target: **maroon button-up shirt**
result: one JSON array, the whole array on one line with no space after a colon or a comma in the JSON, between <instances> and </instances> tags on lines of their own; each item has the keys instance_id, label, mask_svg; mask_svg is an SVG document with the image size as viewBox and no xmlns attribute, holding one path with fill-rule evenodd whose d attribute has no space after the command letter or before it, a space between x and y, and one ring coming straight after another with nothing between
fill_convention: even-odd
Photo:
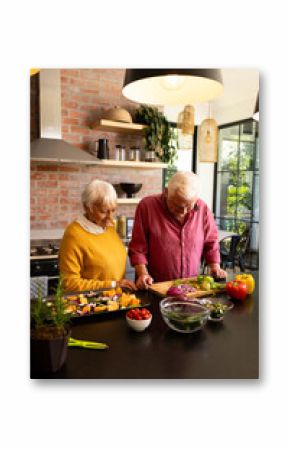
<instances>
[{"instance_id":1,"label":"maroon button-up shirt","mask_svg":"<svg viewBox=\"0 0 290 449\"><path fill-rule=\"evenodd\" d=\"M145 264L154 282L158 282L181 278L197 276L200 262L203 254L207 263L220 263L219 245L217 228L212 214L205 202L199 199L194 207L186 216L183 224L179 223L168 210L164 194L145 197L139 204L136 210L132 239L129 245L129 255L132 266Z\"/></svg>"}]
</instances>

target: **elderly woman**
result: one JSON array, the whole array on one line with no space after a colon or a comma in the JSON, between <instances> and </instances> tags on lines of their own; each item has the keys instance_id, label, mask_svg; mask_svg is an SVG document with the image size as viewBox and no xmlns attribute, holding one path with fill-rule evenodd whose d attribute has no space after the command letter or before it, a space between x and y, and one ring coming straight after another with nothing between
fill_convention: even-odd
<instances>
[{"instance_id":1,"label":"elderly woman","mask_svg":"<svg viewBox=\"0 0 290 449\"><path fill-rule=\"evenodd\" d=\"M82 215L69 225L65 231L61 244L59 257L60 267L60 272L63 278L64 287L66 291L77 291L90 290L102 288L109 288L118 286L136 289L134 282L130 280L123 279L125 273L126 259L126 250L115 229L113 219L116 209L116 205L117 197L116 192L112 185L106 182L98 180L94 180L85 187L82 196L82 201L84 210L84 214Z\"/></svg>"}]
</instances>

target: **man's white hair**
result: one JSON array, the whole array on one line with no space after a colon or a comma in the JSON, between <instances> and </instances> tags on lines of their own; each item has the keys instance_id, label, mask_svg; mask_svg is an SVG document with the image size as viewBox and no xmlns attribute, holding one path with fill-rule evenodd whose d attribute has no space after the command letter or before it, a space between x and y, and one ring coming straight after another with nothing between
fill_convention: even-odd
<instances>
[{"instance_id":1,"label":"man's white hair","mask_svg":"<svg viewBox=\"0 0 290 449\"><path fill-rule=\"evenodd\" d=\"M175 174L170 180L168 184L168 198L172 197L176 193L177 193L186 200L190 200L199 196L200 190L200 184L199 177L195 173L191 172L180 171Z\"/></svg>"},{"instance_id":2,"label":"man's white hair","mask_svg":"<svg viewBox=\"0 0 290 449\"><path fill-rule=\"evenodd\" d=\"M88 184L85 188L82 194L82 203L84 207L91 210L93 205L97 203L104 204L116 203L117 199L117 195L115 189L110 183L96 179Z\"/></svg>"}]
</instances>

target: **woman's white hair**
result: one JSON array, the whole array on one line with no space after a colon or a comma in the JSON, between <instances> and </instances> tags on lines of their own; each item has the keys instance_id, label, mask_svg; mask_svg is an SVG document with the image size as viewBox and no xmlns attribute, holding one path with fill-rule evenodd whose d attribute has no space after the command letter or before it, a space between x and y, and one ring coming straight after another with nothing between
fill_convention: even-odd
<instances>
[{"instance_id":1,"label":"woman's white hair","mask_svg":"<svg viewBox=\"0 0 290 449\"><path fill-rule=\"evenodd\" d=\"M168 197L170 197L177 193L186 200L190 200L199 196L200 190L200 184L199 177L195 173L191 172L180 171L175 174L170 180L168 184Z\"/></svg>"},{"instance_id":2,"label":"woman's white hair","mask_svg":"<svg viewBox=\"0 0 290 449\"><path fill-rule=\"evenodd\" d=\"M82 203L84 207L91 210L93 205L97 203L101 204L103 203L105 204L116 203L117 199L117 195L115 189L110 183L96 179L88 184L85 188L82 194Z\"/></svg>"}]
</instances>

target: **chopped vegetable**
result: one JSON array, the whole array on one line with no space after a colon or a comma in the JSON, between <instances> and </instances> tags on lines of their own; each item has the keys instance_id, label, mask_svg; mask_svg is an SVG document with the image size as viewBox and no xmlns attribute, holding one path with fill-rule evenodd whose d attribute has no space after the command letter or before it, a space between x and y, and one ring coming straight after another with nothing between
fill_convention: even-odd
<instances>
[{"instance_id":1,"label":"chopped vegetable","mask_svg":"<svg viewBox=\"0 0 290 449\"><path fill-rule=\"evenodd\" d=\"M212 288L215 290L224 290L226 287L226 283L221 283L215 282L212 284Z\"/></svg>"},{"instance_id":2,"label":"chopped vegetable","mask_svg":"<svg viewBox=\"0 0 290 449\"><path fill-rule=\"evenodd\" d=\"M123 292L121 288L117 288L115 289L105 290L100 293L93 291L78 294L68 295L64 297L65 313L74 316L80 316L100 313L102 312L119 310L124 308L139 307L142 301L136 297L135 294ZM53 314L55 309L54 301L45 301L50 307Z\"/></svg>"},{"instance_id":3,"label":"chopped vegetable","mask_svg":"<svg viewBox=\"0 0 290 449\"><path fill-rule=\"evenodd\" d=\"M187 284L181 284L177 285L174 285L167 290L167 295L176 297L177 296L184 295L187 293L194 292L196 289L194 287Z\"/></svg>"},{"instance_id":4,"label":"chopped vegetable","mask_svg":"<svg viewBox=\"0 0 290 449\"><path fill-rule=\"evenodd\" d=\"M220 304L222 303L218 303L220 302L212 304L209 306L210 310L210 317L215 319L219 319L219 318L223 317L225 310L226 312L227 306Z\"/></svg>"},{"instance_id":5,"label":"chopped vegetable","mask_svg":"<svg viewBox=\"0 0 290 449\"><path fill-rule=\"evenodd\" d=\"M200 285L200 288L203 290L207 291L211 290L211 286L210 282L208 282L204 280Z\"/></svg>"},{"instance_id":6,"label":"chopped vegetable","mask_svg":"<svg viewBox=\"0 0 290 449\"><path fill-rule=\"evenodd\" d=\"M207 319L204 315L204 313L196 314L193 316L186 316L182 313L165 311L164 314L166 321L174 327L180 330L185 331L193 331L200 328L204 323Z\"/></svg>"}]
</instances>

